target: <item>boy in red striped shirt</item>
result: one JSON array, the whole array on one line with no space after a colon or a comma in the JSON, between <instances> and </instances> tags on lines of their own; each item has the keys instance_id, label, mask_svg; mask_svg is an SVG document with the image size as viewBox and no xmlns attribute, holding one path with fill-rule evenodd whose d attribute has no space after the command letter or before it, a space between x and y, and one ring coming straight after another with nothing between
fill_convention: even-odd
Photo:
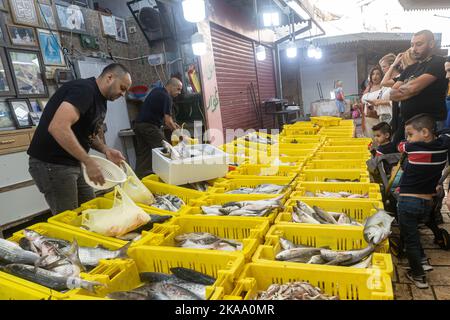
<instances>
[{"instance_id":1,"label":"boy in red striped shirt","mask_svg":"<svg viewBox=\"0 0 450 320\"><path fill-rule=\"evenodd\" d=\"M419 288L428 288L425 272L433 269L428 263L420 242L418 227L419 223L426 223L430 218L433 197L436 193L436 188L446 163L450 142L449 136L443 135L436 137L436 124L434 119L426 114L419 114L409 119L405 124L405 130L407 141L401 142L398 147L399 152L406 152L408 159L399 186L400 190L397 208L398 217L401 234L404 242L410 269L407 273L407 277Z\"/></svg>"}]
</instances>

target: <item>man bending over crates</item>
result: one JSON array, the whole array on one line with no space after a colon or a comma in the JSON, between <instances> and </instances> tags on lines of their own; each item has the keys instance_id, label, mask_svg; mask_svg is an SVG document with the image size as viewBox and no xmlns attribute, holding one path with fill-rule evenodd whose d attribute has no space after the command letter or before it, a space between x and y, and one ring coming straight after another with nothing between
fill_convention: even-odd
<instances>
[{"instance_id":1,"label":"man bending over crates","mask_svg":"<svg viewBox=\"0 0 450 320\"><path fill-rule=\"evenodd\" d=\"M98 136L104 121L107 109L107 100L113 101L124 95L132 83L129 71L120 64L114 63L106 66L98 78L78 79L67 83L57 90L47 103L28 150L29 157L29 171L38 188L43 194L53 214L77 208L80 204L95 198L94 190L85 182L80 165L82 162L86 167L87 176L96 184L103 185L105 181L99 166L96 161L87 154L91 148L105 154L107 158L117 164L125 160L120 151L110 148L104 144Z\"/></svg>"}]
</instances>

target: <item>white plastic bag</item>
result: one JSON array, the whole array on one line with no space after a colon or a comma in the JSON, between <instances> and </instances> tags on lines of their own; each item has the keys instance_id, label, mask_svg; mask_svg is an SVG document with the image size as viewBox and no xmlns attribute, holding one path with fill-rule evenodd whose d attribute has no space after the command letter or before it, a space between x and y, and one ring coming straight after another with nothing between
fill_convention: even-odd
<instances>
[{"instance_id":1,"label":"white plastic bag","mask_svg":"<svg viewBox=\"0 0 450 320\"><path fill-rule=\"evenodd\" d=\"M129 165L123 160L122 165L127 176L127 181L122 185L123 190L134 202L141 203L146 205L150 205L154 203L155 199L153 195L149 189L145 187L145 186L139 179Z\"/></svg>"},{"instance_id":2,"label":"white plastic bag","mask_svg":"<svg viewBox=\"0 0 450 320\"><path fill-rule=\"evenodd\" d=\"M114 203L112 209L87 209L82 212L82 226L88 228L88 230L101 234L101 235L114 237L121 236L128 233L149 222L150 216L141 208L134 203L119 186L116 185L114 195ZM117 199L117 191L121 197L121 200Z\"/></svg>"}]
</instances>

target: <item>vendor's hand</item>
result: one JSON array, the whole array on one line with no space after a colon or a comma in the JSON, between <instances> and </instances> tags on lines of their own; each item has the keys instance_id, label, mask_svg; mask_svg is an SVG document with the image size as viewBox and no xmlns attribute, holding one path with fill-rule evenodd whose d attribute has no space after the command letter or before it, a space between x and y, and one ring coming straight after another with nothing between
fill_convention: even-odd
<instances>
[{"instance_id":1,"label":"vendor's hand","mask_svg":"<svg viewBox=\"0 0 450 320\"><path fill-rule=\"evenodd\" d=\"M105 153L107 159L111 161L117 165L120 166L121 162L126 160L120 151L115 149L109 148L108 148Z\"/></svg>"},{"instance_id":2,"label":"vendor's hand","mask_svg":"<svg viewBox=\"0 0 450 320\"><path fill-rule=\"evenodd\" d=\"M88 158L84 163L86 167L86 171L87 175L92 182L97 185L98 183L101 187L105 182L105 180L101 170L100 166L93 158L89 157Z\"/></svg>"}]
</instances>

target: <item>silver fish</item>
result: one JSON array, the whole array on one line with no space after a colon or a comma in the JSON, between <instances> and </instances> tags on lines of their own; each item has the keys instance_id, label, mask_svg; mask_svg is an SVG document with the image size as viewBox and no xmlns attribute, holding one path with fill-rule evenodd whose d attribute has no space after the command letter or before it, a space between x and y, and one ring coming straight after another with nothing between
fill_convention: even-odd
<instances>
[{"instance_id":1,"label":"silver fish","mask_svg":"<svg viewBox=\"0 0 450 320\"><path fill-rule=\"evenodd\" d=\"M324 264L327 262L321 257L320 253L319 255L315 255L311 257L309 261L308 260L307 264Z\"/></svg>"},{"instance_id":2,"label":"silver fish","mask_svg":"<svg viewBox=\"0 0 450 320\"><path fill-rule=\"evenodd\" d=\"M160 286L162 292L171 300L202 300L201 298L196 295L192 292L180 286L173 283L167 282L158 283Z\"/></svg>"},{"instance_id":3,"label":"silver fish","mask_svg":"<svg viewBox=\"0 0 450 320\"><path fill-rule=\"evenodd\" d=\"M210 233L204 232L192 232L190 233L186 233L178 235L174 238L176 242L181 242L181 243L186 241L189 240L196 243L206 244L210 244L215 242L220 239L220 238Z\"/></svg>"},{"instance_id":4,"label":"silver fish","mask_svg":"<svg viewBox=\"0 0 450 320\"><path fill-rule=\"evenodd\" d=\"M313 256L321 253L321 249L313 248L291 248L293 249L284 250L278 253L275 257L276 260L286 261L287 260L292 260L298 258L302 258L309 259L305 261L307 261Z\"/></svg>"},{"instance_id":5,"label":"silver fish","mask_svg":"<svg viewBox=\"0 0 450 320\"><path fill-rule=\"evenodd\" d=\"M353 265L348 266L350 267L357 268L370 268L372 263L372 259L373 255L371 254L364 260L363 260L360 262Z\"/></svg>"},{"instance_id":6,"label":"silver fish","mask_svg":"<svg viewBox=\"0 0 450 320\"><path fill-rule=\"evenodd\" d=\"M112 259L127 258L127 252L131 244L131 241L118 250L110 250L106 248L101 245L94 247L78 247L78 254L82 265L87 266L97 266L100 260L105 259L105 260ZM68 253L68 249L63 249L63 252Z\"/></svg>"},{"instance_id":7,"label":"silver fish","mask_svg":"<svg viewBox=\"0 0 450 320\"><path fill-rule=\"evenodd\" d=\"M65 247L69 247L71 244L70 242L62 239L53 238L42 235L37 232L33 230L27 229L23 229L23 233L26 239L32 241L35 246L35 247L39 248L41 243L45 241L46 242L50 243L60 249Z\"/></svg>"},{"instance_id":8,"label":"silver fish","mask_svg":"<svg viewBox=\"0 0 450 320\"><path fill-rule=\"evenodd\" d=\"M292 215L294 222L303 223L316 224L320 224L320 222L315 219L301 210L299 210L295 207L294 206L294 211L292 214Z\"/></svg>"},{"instance_id":9,"label":"silver fish","mask_svg":"<svg viewBox=\"0 0 450 320\"><path fill-rule=\"evenodd\" d=\"M376 208L377 212L373 215L367 218L364 224L364 238L367 242L372 244L377 245L384 241L389 236L391 232L390 227L391 229L391 224L394 219L391 215L389 215L386 211L382 209Z\"/></svg>"},{"instance_id":10,"label":"silver fish","mask_svg":"<svg viewBox=\"0 0 450 320\"><path fill-rule=\"evenodd\" d=\"M281 246L283 250L286 250L291 249L296 247L296 245L292 242L282 237L280 237L279 241Z\"/></svg>"},{"instance_id":11,"label":"silver fish","mask_svg":"<svg viewBox=\"0 0 450 320\"><path fill-rule=\"evenodd\" d=\"M326 249L321 249L320 254L324 260L328 261L336 260L340 256L344 256L349 255L352 257L340 265L346 266L355 264L359 262L374 252L375 249L373 245L369 244L366 248L358 250L342 251L337 251Z\"/></svg>"},{"instance_id":12,"label":"silver fish","mask_svg":"<svg viewBox=\"0 0 450 320\"><path fill-rule=\"evenodd\" d=\"M209 215L215 215L220 216L225 214L219 210L222 209L222 206L218 205L214 205L212 206L201 206L201 208L204 214Z\"/></svg>"},{"instance_id":13,"label":"silver fish","mask_svg":"<svg viewBox=\"0 0 450 320\"><path fill-rule=\"evenodd\" d=\"M93 282L84 280L78 277L69 277L63 276L57 273L40 268L36 268L33 266L22 264L9 264L4 267L0 267L0 269L6 272L22 278L42 285L54 290L61 291L69 289L80 288L86 289L91 292L95 292L95 286L104 286L104 284L97 282Z\"/></svg>"},{"instance_id":14,"label":"silver fish","mask_svg":"<svg viewBox=\"0 0 450 320\"><path fill-rule=\"evenodd\" d=\"M29 251L23 250L17 243L6 240L0 238L0 261L3 261L7 263L34 264L38 261L40 257L37 253Z\"/></svg>"},{"instance_id":15,"label":"silver fish","mask_svg":"<svg viewBox=\"0 0 450 320\"><path fill-rule=\"evenodd\" d=\"M314 211L315 211L318 216L326 221L331 224L337 224L336 220L334 219L332 215L316 206L313 206Z\"/></svg>"}]
</instances>

